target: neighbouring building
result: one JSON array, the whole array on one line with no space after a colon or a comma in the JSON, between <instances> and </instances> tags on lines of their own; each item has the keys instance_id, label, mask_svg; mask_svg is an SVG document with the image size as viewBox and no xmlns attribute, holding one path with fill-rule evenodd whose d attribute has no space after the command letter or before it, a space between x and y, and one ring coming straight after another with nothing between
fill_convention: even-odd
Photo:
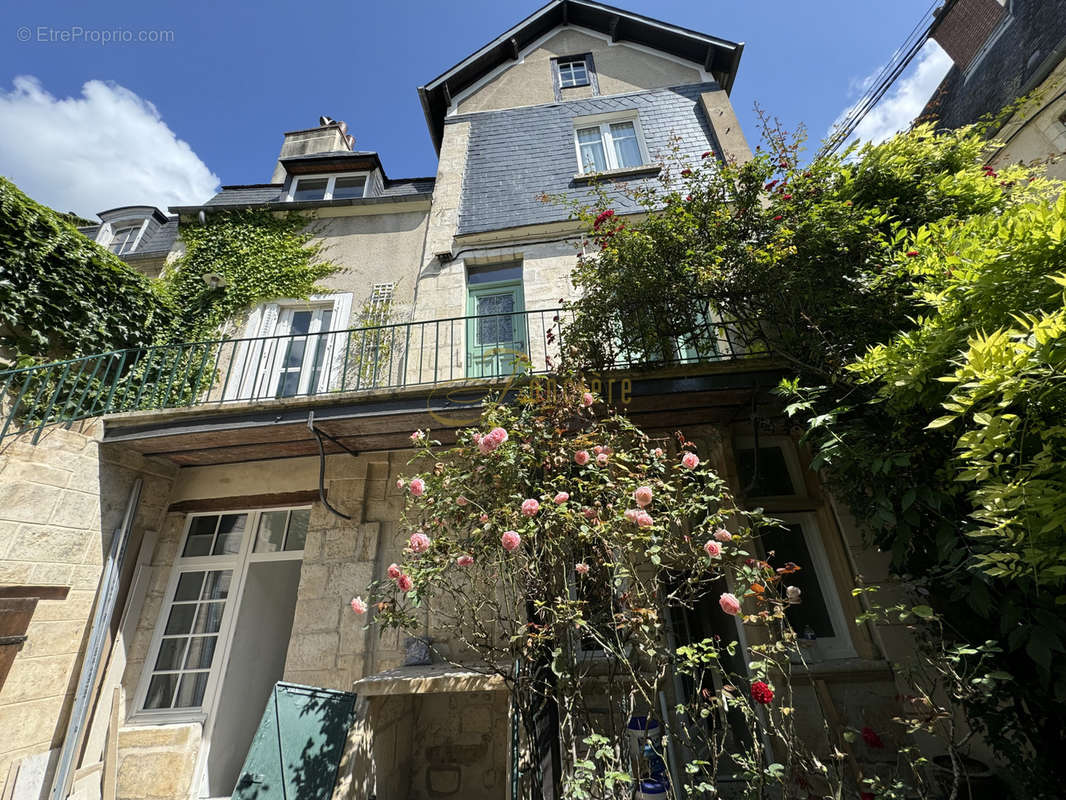
<instances>
[{"instance_id":1,"label":"neighbouring building","mask_svg":"<svg viewBox=\"0 0 1066 800\"><path fill-rule=\"evenodd\" d=\"M244 767L248 753L303 753L300 796L359 798L510 798L513 763L506 691L476 670L441 663L450 654L446 633L435 634L436 664L404 667L405 642L365 632L346 606L403 548L398 521L404 498L394 483L410 456L410 432L427 426L446 443L476 416L477 397L511 377L511 352L528 353L534 372L548 372L558 344L550 335L583 237L565 207L540 201L543 193L585 198L592 178L631 183L655 180L667 153L743 160L751 155L729 99L743 45L585 0L555 0L418 89L440 165L433 178L390 178L376 152L356 150L345 125L324 116L317 127L286 132L270 183L227 187L201 206L159 209L135 206L107 211L86 234L153 276L180 251L180 231L229 210L251 208L304 213L339 268L310 300L278 298L229 323L229 338L199 349L147 351L82 364L106 389L89 399L61 397L55 423L23 430L13 375L2 373L5 434L0 444L0 604L11 604L0 669L0 777L14 797L153 798L278 797L277 773ZM797 668L795 682L804 723L822 728L809 709L832 707L832 726L888 728L899 689L889 661L911 647L904 629L856 624L860 603L848 592L859 576L885 584L888 558L863 546L853 522L822 489L770 392L783 372L772 357L754 355L724 332L711 353L681 349L672 357L627 364L605 378L600 391L651 432L683 429L741 497L783 519L793 532L775 544L779 557L808 565L799 627L809 631L811 668ZM137 406L146 386L149 395L206 369L216 379L189 401ZM696 611L683 622L683 638L708 636L709 616ZM255 736L267 706L279 720L271 740ZM873 755L891 764L897 741ZM45 384L60 397L66 373Z\"/></svg>"},{"instance_id":2,"label":"neighbouring building","mask_svg":"<svg viewBox=\"0 0 1066 800\"><path fill-rule=\"evenodd\" d=\"M990 117L996 120L988 133L1003 144L990 154L988 163L995 167L1018 163L1046 162L1050 178L1066 179L1066 79L1066 3L1061 0L948 0L937 13L931 35L953 60L953 66L923 110L921 119L933 119L944 127L955 128ZM1001 115L1002 111L1024 97L1031 98Z\"/></svg>"}]
</instances>

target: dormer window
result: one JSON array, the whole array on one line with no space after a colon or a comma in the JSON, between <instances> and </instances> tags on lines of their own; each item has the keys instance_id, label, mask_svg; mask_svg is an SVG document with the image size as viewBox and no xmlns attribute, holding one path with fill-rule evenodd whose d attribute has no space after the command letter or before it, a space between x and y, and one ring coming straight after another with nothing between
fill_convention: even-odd
<instances>
[{"instance_id":1,"label":"dormer window","mask_svg":"<svg viewBox=\"0 0 1066 800\"><path fill-rule=\"evenodd\" d=\"M560 84L561 88L568 88L589 85L588 68L584 57L577 57L579 58L560 59L558 65Z\"/></svg>"},{"instance_id":2,"label":"dormer window","mask_svg":"<svg viewBox=\"0 0 1066 800\"><path fill-rule=\"evenodd\" d=\"M289 192L288 201L316 201L363 198L368 176L364 173L346 173L342 174L301 176L294 178Z\"/></svg>"},{"instance_id":3,"label":"dormer window","mask_svg":"<svg viewBox=\"0 0 1066 800\"><path fill-rule=\"evenodd\" d=\"M118 255L126 254L132 251L142 226L140 223L136 225L118 227L114 232L108 247L110 251Z\"/></svg>"}]
</instances>

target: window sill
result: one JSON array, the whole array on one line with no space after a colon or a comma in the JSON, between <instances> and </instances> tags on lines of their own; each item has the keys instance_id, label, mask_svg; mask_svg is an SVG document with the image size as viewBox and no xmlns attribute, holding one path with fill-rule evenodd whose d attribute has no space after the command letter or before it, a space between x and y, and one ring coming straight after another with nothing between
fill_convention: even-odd
<instances>
[{"instance_id":1,"label":"window sill","mask_svg":"<svg viewBox=\"0 0 1066 800\"><path fill-rule=\"evenodd\" d=\"M661 170L661 165L656 164L620 169L610 170L595 173L575 174L573 178L574 183L580 184L598 181L610 180L644 176L657 176Z\"/></svg>"}]
</instances>

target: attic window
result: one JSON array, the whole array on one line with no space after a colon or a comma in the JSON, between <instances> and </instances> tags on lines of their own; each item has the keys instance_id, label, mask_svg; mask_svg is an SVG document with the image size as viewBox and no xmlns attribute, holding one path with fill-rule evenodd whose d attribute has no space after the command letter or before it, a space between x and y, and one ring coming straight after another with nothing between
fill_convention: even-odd
<instances>
[{"instance_id":1,"label":"attic window","mask_svg":"<svg viewBox=\"0 0 1066 800\"><path fill-rule=\"evenodd\" d=\"M294 178L287 198L291 201L312 201L363 198L367 179L366 173L349 173L350 174L315 175Z\"/></svg>"},{"instance_id":2,"label":"attic window","mask_svg":"<svg viewBox=\"0 0 1066 800\"><path fill-rule=\"evenodd\" d=\"M587 65L584 57L560 59L558 65L560 84L562 88L585 86L589 84L589 78Z\"/></svg>"},{"instance_id":3,"label":"attic window","mask_svg":"<svg viewBox=\"0 0 1066 800\"><path fill-rule=\"evenodd\" d=\"M140 223L135 225L118 228L113 234L108 247L113 253L120 255L128 253L133 250L142 225Z\"/></svg>"}]
</instances>

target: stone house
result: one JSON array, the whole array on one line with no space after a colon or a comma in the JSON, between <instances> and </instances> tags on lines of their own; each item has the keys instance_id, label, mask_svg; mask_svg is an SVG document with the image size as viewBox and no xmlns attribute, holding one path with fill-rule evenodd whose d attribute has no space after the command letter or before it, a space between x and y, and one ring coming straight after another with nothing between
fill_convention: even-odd
<instances>
[{"instance_id":1,"label":"stone house","mask_svg":"<svg viewBox=\"0 0 1066 800\"><path fill-rule=\"evenodd\" d=\"M283 796L262 772L244 768L266 706L283 716L278 684L309 686L302 709L343 707L326 736L306 740L327 767L304 781L301 796L349 798L505 798L513 794L508 695L492 678L450 663L446 634L439 634L434 664L405 667L405 642L364 630L346 606L404 547L398 521L404 498L394 483L409 458L411 430L428 427L446 443L475 416L479 396L513 377L512 352L528 353L533 372L550 372L554 318L582 243L567 208L539 201L544 193L584 198L592 177L630 183L654 181L665 157L743 159L751 155L728 97L744 46L586 0L554 0L417 90L440 161L434 178L391 179L376 152L356 150L345 124L323 116L317 127L287 132L269 183L227 187L200 207L113 209L85 233L154 276L180 251L180 230L228 210L248 208L305 213L340 269L322 281L327 291L308 300L278 298L231 322L211 351L216 381L191 402L128 412L83 402L56 423L22 431L15 422L0 445L0 602L20 603L23 625L4 650L13 656L0 693L0 775L14 797L208 798ZM885 729L898 691L889 658L910 646L902 630L857 624L856 576L883 583L887 558L862 546L855 525L822 489L769 393L783 368L724 335L710 353L680 350L669 362L621 364L597 389L648 430L684 430L740 495L786 521L794 533L777 550L810 565L799 627L810 632L811 667L797 673L800 709L833 708L833 725ZM17 418L16 373L0 374L6 395L3 420ZM698 614L685 622L695 636L704 626ZM136 364L149 373L152 355L138 354Z\"/></svg>"},{"instance_id":2,"label":"stone house","mask_svg":"<svg viewBox=\"0 0 1066 800\"><path fill-rule=\"evenodd\" d=\"M922 118L934 119L941 126L955 128L989 117L995 119L988 133L1003 144L988 155L988 164L996 168L1017 163L1046 162L1049 177L1066 180L1066 46L1066 4L1060 0L954 0L941 6L930 34L951 57L954 64L923 110ZM1002 110L1028 95L1030 99L1001 116Z\"/></svg>"}]
</instances>

